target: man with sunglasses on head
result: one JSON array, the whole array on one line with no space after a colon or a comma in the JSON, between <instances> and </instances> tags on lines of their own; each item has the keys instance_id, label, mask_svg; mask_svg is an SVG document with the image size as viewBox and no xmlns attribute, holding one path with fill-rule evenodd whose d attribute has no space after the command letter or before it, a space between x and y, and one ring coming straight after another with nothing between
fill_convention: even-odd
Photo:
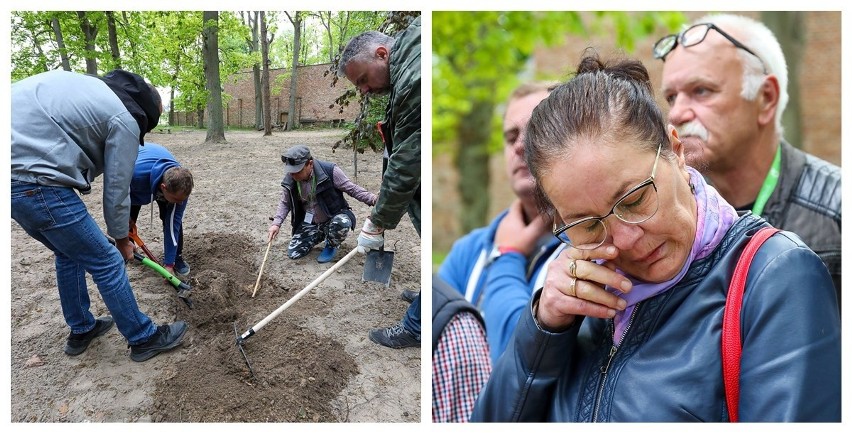
<instances>
[{"instance_id":1,"label":"man with sunglasses on head","mask_svg":"<svg viewBox=\"0 0 852 433\"><path fill-rule=\"evenodd\" d=\"M292 237L288 246L288 255L292 260L306 256L314 246L325 240L326 245L317 258L318 263L325 263L333 260L339 247L348 234L355 226L356 220L351 208L342 193L346 193L357 200L369 206L375 205L377 196L351 181L338 165L333 163L314 159L307 146L297 145L285 150L281 157L285 165L285 175L281 183L283 188L278 208L268 231L268 242L278 236L281 225L287 216L291 213Z\"/></svg>"},{"instance_id":2,"label":"man with sunglasses on head","mask_svg":"<svg viewBox=\"0 0 852 433\"><path fill-rule=\"evenodd\" d=\"M675 126L684 145L686 162L701 171L727 201L739 211L752 211L776 227L796 233L820 256L831 274L840 303L841 273L841 173L838 167L794 147L784 140L781 119L788 100L786 62L779 43L771 31L761 23L743 16L725 14L704 16L681 32L661 38L653 48L654 57L663 60L662 91L669 108L669 121Z\"/></svg>"}]
</instances>

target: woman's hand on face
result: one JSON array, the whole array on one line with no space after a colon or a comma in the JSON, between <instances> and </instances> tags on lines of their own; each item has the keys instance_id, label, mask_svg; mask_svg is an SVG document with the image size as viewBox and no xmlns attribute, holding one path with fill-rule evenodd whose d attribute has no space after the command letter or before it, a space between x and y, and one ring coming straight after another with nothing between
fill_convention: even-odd
<instances>
[{"instance_id":1,"label":"woman's hand on face","mask_svg":"<svg viewBox=\"0 0 852 433\"><path fill-rule=\"evenodd\" d=\"M560 332L571 326L578 315L602 318L612 318L618 310L624 310L627 302L613 294L603 289L608 285L626 293L632 289L632 284L627 278L615 272L615 266L608 262L600 265L591 260L600 259L609 261L617 257L619 251L612 245L603 245L591 250L580 250L570 247L566 249L549 265L545 282L538 304L536 315L539 324L549 331Z\"/></svg>"},{"instance_id":2,"label":"woman's hand on face","mask_svg":"<svg viewBox=\"0 0 852 433\"><path fill-rule=\"evenodd\" d=\"M520 200L516 199L510 207L507 214L501 221L495 234L494 245L501 247L509 247L521 251L525 256L529 256L537 243L538 239L550 231L552 224L552 219L548 216L544 214L540 214L536 217L528 224L525 221L522 204Z\"/></svg>"}]
</instances>

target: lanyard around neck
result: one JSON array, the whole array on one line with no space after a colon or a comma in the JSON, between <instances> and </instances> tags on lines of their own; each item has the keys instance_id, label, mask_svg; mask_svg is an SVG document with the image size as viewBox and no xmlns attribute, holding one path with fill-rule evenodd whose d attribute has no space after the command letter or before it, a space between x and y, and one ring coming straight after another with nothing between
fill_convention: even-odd
<instances>
[{"instance_id":1,"label":"lanyard around neck","mask_svg":"<svg viewBox=\"0 0 852 433\"><path fill-rule=\"evenodd\" d=\"M309 191L308 200L309 203L313 203L315 197L316 191L316 177L314 176L314 172L312 169L311 176L311 190ZM300 199L303 197L300 186L301 182L299 181L295 181L297 189Z\"/></svg>"},{"instance_id":2,"label":"lanyard around neck","mask_svg":"<svg viewBox=\"0 0 852 433\"><path fill-rule=\"evenodd\" d=\"M752 213L758 217L763 211L765 205L777 184L780 173L781 149L781 145L779 144L773 163L765 179L753 206Z\"/></svg>"}]
</instances>

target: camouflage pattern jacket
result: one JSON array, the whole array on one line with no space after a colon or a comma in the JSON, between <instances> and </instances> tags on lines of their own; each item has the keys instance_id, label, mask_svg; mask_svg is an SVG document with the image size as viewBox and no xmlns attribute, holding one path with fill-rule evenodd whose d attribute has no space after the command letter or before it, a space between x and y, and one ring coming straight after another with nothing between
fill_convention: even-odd
<instances>
[{"instance_id":1,"label":"camouflage pattern jacket","mask_svg":"<svg viewBox=\"0 0 852 433\"><path fill-rule=\"evenodd\" d=\"M398 35L392 48L389 61L391 90L383 124L384 139L388 158L377 202L372 212L371 219L373 223L386 229L394 229L407 209L418 232L420 230L421 136L421 18L417 17L408 28Z\"/></svg>"}]
</instances>

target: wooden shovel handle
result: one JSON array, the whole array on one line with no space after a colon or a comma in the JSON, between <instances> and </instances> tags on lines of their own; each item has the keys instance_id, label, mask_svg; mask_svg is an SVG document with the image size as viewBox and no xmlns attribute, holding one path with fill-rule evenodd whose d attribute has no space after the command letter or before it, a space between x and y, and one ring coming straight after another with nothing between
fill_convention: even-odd
<instances>
[{"instance_id":1,"label":"wooden shovel handle","mask_svg":"<svg viewBox=\"0 0 852 433\"><path fill-rule=\"evenodd\" d=\"M272 241L272 239L270 239L261 265L255 286L251 297L253 298L255 295L259 286L264 267L271 247Z\"/></svg>"}]
</instances>

